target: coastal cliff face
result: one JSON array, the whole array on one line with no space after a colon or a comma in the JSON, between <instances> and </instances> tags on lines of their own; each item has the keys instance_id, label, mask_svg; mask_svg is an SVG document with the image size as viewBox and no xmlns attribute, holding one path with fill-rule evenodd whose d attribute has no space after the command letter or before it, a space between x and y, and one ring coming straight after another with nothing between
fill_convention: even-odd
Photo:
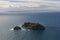
<instances>
[{"instance_id":1,"label":"coastal cliff face","mask_svg":"<svg viewBox=\"0 0 60 40\"><path fill-rule=\"evenodd\" d=\"M38 30L44 30L46 28L44 26L38 23L35 23L27 22L25 23L21 26L27 29Z\"/></svg>"}]
</instances>

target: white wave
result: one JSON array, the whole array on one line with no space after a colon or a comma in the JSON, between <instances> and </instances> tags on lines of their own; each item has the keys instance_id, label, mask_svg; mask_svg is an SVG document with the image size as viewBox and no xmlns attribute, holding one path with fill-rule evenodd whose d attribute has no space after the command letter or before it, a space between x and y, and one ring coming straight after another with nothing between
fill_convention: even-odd
<instances>
[{"instance_id":1,"label":"white wave","mask_svg":"<svg viewBox=\"0 0 60 40\"><path fill-rule=\"evenodd\" d=\"M21 29L21 30L26 31L26 29L22 28Z\"/></svg>"},{"instance_id":2,"label":"white wave","mask_svg":"<svg viewBox=\"0 0 60 40\"><path fill-rule=\"evenodd\" d=\"M15 29L11 28L10 27L9 31L13 31Z\"/></svg>"},{"instance_id":3,"label":"white wave","mask_svg":"<svg viewBox=\"0 0 60 40\"><path fill-rule=\"evenodd\" d=\"M30 29L26 29L21 27L21 31L30 31ZM13 31L15 29L11 28L10 27L9 31Z\"/></svg>"},{"instance_id":4,"label":"white wave","mask_svg":"<svg viewBox=\"0 0 60 40\"><path fill-rule=\"evenodd\" d=\"M22 31L30 31L30 30L22 27L22 23L20 26Z\"/></svg>"}]
</instances>

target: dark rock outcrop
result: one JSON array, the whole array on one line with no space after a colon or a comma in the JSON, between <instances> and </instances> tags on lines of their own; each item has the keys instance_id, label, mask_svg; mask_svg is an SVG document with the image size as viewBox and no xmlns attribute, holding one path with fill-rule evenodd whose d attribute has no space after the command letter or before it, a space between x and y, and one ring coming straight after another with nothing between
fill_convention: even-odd
<instances>
[{"instance_id":1,"label":"dark rock outcrop","mask_svg":"<svg viewBox=\"0 0 60 40\"><path fill-rule=\"evenodd\" d=\"M18 26L15 26L14 29L15 30L19 30L22 29Z\"/></svg>"},{"instance_id":2,"label":"dark rock outcrop","mask_svg":"<svg viewBox=\"0 0 60 40\"><path fill-rule=\"evenodd\" d=\"M27 29L36 30L45 30L45 27L42 25L38 23L35 23L27 22L25 23L21 26Z\"/></svg>"}]
</instances>

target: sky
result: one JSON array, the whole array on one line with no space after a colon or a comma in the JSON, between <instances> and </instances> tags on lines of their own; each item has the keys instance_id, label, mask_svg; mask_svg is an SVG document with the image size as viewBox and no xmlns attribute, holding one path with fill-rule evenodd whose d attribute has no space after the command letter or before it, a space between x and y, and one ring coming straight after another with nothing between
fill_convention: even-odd
<instances>
[{"instance_id":1,"label":"sky","mask_svg":"<svg viewBox=\"0 0 60 40\"><path fill-rule=\"evenodd\" d=\"M11 13L12 11L15 15L16 12L23 13L36 12L52 12L55 11L53 12L60 11L60 1L58 0L53 1L55 0L0 0L0 13L6 13L13 14Z\"/></svg>"}]
</instances>

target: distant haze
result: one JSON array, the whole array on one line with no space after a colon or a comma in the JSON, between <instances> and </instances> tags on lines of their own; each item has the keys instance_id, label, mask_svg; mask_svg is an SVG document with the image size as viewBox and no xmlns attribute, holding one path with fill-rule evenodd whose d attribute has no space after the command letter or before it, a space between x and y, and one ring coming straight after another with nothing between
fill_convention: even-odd
<instances>
[{"instance_id":1,"label":"distant haze","mask_svg":"<svg viewBox=\"0 0 60 40\"><path fill-rule=\"evenodd\" d=\"M9 14L9 11L18 11L16 12L21 11L22 12L26 11L27 13L27 10L35 12L37 11L38 12L43 12L56 11L60 11L60 2L56 1L52 1L42 0L27 0L29 1L25 0L22 1L20 0L15 1L17 0L13 1L15 0L0 0L0 13L8 12Z\"/></svg>"}]
</instances>

